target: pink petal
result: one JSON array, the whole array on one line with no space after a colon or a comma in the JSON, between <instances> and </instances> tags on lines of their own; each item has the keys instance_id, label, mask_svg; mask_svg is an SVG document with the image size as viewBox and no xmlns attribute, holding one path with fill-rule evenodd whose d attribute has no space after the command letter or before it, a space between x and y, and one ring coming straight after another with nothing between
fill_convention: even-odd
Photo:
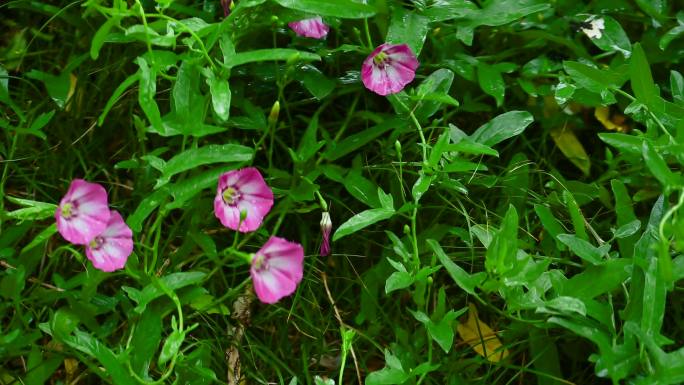
<instances>
[{"instance_id":1,"label":"pink petal","mask_svg":"<svg viewBox=\"0 0 684 385\"><path fill-rule=\"evenodd\" d=\"M260 226L264 218L273 206L273 195L272 191L256 168L252 167L248 167L240 170L235 170L225 173L220 176L217 188L217 194L214 200L214 213L224 226L242 232L248 232L257 230ZM227 204L223 199L223 191L227 188L232 188L236 190L238 195L237 201L232 204ZM247 215L240 224L240 214L243 210Z\"/></svg>"},{"instance_id":2,"label":"pink petal","mask_svg":"<svg viewBox=\"0 0 684 385\"><path fill-rule=\"evenodd\" d=\"M255 291L262 302L269 303L274 303L283 297L292 294L303 277L303 262L304 254L302 246L298 243L290 242L282 238L272 236L257 253L257 255L254 259L255 262L258 257L262 257L264 261L264 265L258 269L253 265L250 272L254 282Z\"/></svg>"},{"instance_id":3,"label":"pink petal","mask_svg":"<svg viewBox=\"0 0 684 385\"><path fill-rule=\"evenodd\" d=\"M415 71L419 65L419 62L409 47L405 44L396 45L386 44L382 44L373 51L364 61L362 67L362 80L365 86L372 91L381 95L386 95L396 93L400 91L415 78ZM387 56L385 66L378 65L374 62L374 58L381 52Z\"/></svg>"},{"instance_id":4,"label":"pink petal","mask_svg":"<svg viewBox=\"0 0 684 385\"><path fill-rule=\"evenodd\" d=\"M329 27L323 22L321 17L319 16L312 18L288 23L288 26L299 36L308 37L310 38L321 39L326 37L329 31Z\"/></svg>"},{"instance_id":5,"label":"pink petal","mask_svg":"<svg viewBox=\"0 0 684 385\"><path fill-rule=\"evenodd\" d=\"M101 242L97 247L91 243L86 248L86 255L96 268L106 272L111 272L123 268L133 249L132 231L126 224L120 214L116 211L112 211L110 219L104 232L97 237L93 242Z\"/></svg>"},{"instance_id":6,"label":"pink petal","mask_svg":"<svg viewBox=\"0 0 684 385\"><path fill-rule=\"evenodd\" d=\"M55 213L58 231L68 241L75 244L86 244L99 234L106 228L110 215L106 190L100 185L96 183L92 183L79 179L73 179L66 194L62 199ZM67 205L71 206L71 216L68 218L62 215L63 210Z\"/></svg>"}]
</instances>

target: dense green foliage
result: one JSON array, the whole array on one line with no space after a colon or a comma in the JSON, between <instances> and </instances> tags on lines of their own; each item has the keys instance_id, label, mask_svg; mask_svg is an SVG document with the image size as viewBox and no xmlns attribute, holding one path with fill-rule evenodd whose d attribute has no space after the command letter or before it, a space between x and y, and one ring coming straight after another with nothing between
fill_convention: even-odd
<instances>
[{"instance_id":1,"label":"dense green foliage","mask_svg":"<svg viewBox=\"0 0 684 385\"><path fill-rule=\"evenodd\" d=\"M218 0L9 1L0 7L0 384L239 384L568 384L621 383L651 385L684 383L684 325L681 317L684 270L684 178L684 75L684 12L667 0L599 0L585 3L571 0L236 0L227 18ZM74 177L102 184L134 233L135 249L123 270L108 274L94 268L82 250L59 237L54 210ZM258 167L275 193L275 204L259 231L240 235L223 227L212 212L217 179L222 172L250 165ZM230 251L255 252L271 234L300 242L306 251L304 277L295 294L273 305L260 304L253 294L248 266ZM361 62L382 42L408 44L420 61L415 80L402 91L382 98L365 88L360 79ZM331 29L326 40L297 37L286 23L320 14ZM321 212L328 205L333 224L332 256L319 257Z\"/></svg>"}]
</instances>

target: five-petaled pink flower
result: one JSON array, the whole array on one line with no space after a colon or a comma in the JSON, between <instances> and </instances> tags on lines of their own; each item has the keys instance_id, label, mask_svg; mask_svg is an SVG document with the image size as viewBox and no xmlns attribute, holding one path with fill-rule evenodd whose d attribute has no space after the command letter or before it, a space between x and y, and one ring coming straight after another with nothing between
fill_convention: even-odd
<instances>
[{"instance_id":1,"label":"five-petaled pink flower","mask_svg":"<svg viewBox=\"0 0 684 385\"><path fill-rule=\"evenodd\" d=\"M96 183L92 183L79 179L73 179L66 194L62 199L55 213L57 228L60 234L68 241L74 244L86 245L98 235L104 231L110 218L107 193L103 187Z\"/></svg>"},{"instance_id":2,"label":"five-petaled pink flower","mask_svg":"<svg viewBox=\"0 0 684 385\"><path fill-rule=\"evenodd\" d=\"M265 216L270 210L273 204L273 193L258 170L254 166L227 172L219 177L217 192L214 202L214 213L224 226L242 232L251 232L259 228Z\"/></svg>"},{"instance_id":3,"label":"five-petaled pink flower","mask_svg":"<svg viewBox=\"0 0 684 385\"><path fill-rule=\"evenodd\" d=\"M322 39L326 37L329 31L329 26L325 24L320 16L315 16L317 17L297 21L288 23L288 26L299 36L317 39Z\"/></svg>"},{"instance_id":4,"label":"five-petaled pink flower","mask_svg":"<svg viewBox=\"0 0 684 385\"><path fill-rule=\"evenodd\" d=\"M330 254L330 244L329 239L332 228L332 224L329 212L323 210L322 217L320 222L320 226L322 235L322 242L320 248L320 256L326 256Z\"/></svg>"},{"instance_id":5,"label":"five-petaled pink flower","mask_svg":"<svg viewBox=\"0 0 684 385\"><path fill-rule=\"evenodd\" d=\"M376 48L364 61L362 67L362 80L366 88L380 95L394 94L400 91L409 83L414 79L416 69L420 65L415 55L406 44L393 45L385 43Z\"/></svg>"},{"instance_id":6,"label":"five-petaled pink flower","mask_svg":"<svg viewBox=\"0 0 684 385\"><path fill-rule=\"evenodd\" d=\"M278 302L281 298L291 295L296 289L303 276L303 264L304 252L301 245L272 235L259 251L252 258L250 273L252 278L256 294L260 301L270 304Z\"/></svg>"},{"instance_id":7,"label":"five-petaled pink flower","mask_svg":"<svg viewBox=\"0 0 684 385\"><path fill-rule=\"evenodd\" d=\"M132 231L126 224L120 214L116 211L112 210L106 229L100 234L93 238L88 244L86 248L86 255L96 268L105 272L111 272L123 268L133 249Z\"/></svg>"}]
</instances>

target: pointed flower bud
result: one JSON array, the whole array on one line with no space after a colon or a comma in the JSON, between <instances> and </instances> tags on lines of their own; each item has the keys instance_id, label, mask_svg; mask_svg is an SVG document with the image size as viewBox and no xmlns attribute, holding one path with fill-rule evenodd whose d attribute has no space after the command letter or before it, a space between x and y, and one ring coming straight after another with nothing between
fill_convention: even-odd
<instances>
[{"instance_id":1,"label":"pointed flower bud","mask_svg":"<svg viewBox=\"0 0 684 385\"><path fill-rule=\"evenodd\" d=\"M330 235L332 228L332 224L329 212L323 210L322 217L320 222L320 226L322 235L322 241L320 249L320 256L326 256L330 254Z\"/></svg>"},{"instance_id":2,"label":"pointed flower bud","mask_svg":"<svg viewBox=\"0 0 684 385\"><path fill-rule=\"evenodd\" d=\"M280 110L280 106L279 101L276 101L273 105L268 117L268 123L271 125L275 125L275 124L278 120Z\"/></svg>"}]
</instances>

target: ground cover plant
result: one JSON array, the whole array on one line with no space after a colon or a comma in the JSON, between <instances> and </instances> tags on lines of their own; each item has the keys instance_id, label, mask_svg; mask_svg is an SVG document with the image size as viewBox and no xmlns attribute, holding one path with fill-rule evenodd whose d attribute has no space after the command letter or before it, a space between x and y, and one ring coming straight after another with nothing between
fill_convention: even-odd
<instances>
[{"instance_id":1,"label":"ground cover plant","mask_svg":"<svg viewBox=\"0 0 684 385\"><path fill-rule=\"evenodd\" d=\"M542 384L684 384L684 326L682 319L684 264L684 180L680 169L684 161L684 11L677 2L636 0L557 1L515 0L123 0L49 1L17 0L0 3L0 384Z\"/></svg>"}]
</instances>

